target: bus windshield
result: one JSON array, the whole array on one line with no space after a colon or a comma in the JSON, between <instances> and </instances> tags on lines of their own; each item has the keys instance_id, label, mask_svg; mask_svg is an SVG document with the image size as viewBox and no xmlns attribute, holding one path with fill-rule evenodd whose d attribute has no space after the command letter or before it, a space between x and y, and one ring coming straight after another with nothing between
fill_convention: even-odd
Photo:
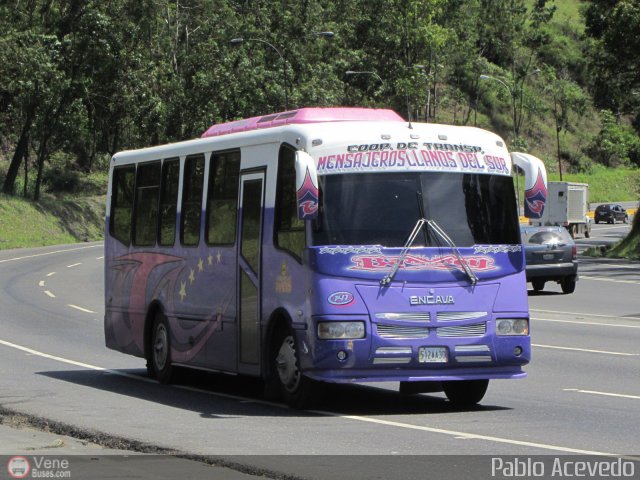
<instances>
[{"instance_id":1,"label":"bus windshield","mask_svg":"<svg viewBox=\"0 0 640 480\"><path fill-rule=\"evenodd\" d=\"M417 221L422 217L436 221L458 247L468 247L478 244L520 244L520 237L513 181L510 176L440 172L403 172L399 173L359 173L321 176L319 180L320 186L320 204L319 215L314 225L313 245L379 245L387 247L402 247ZM442 246L442 240L424 228L422 234L413 242L414 247Z\"/></svg>"}]
</instances>

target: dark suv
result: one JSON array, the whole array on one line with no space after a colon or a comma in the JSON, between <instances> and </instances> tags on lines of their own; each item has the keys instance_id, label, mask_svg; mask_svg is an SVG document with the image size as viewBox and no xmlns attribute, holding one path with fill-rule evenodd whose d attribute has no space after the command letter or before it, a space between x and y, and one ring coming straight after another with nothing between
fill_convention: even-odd
<instances>
[{"instance_id":1,"label":"dark suv","mask_svg":"<svg viewBox=\"0 0 640 480\"><path fill-rule=\"evenodd\" d=\"M617 221L621 221L628 224L629 219L628 215L626 211L621 205L617 204L602 204L597 207L594 214L594 219L596 224L602 222L600 221L612 224Z\"/></svg>"},{"instance_id":2,"label":"dark suv","mask_svg":"<svg viewBox=\"0 0 640 480\"><path fill-rule=\"evenodd\" d=\"M574 292L578 275L577 248L572 238L564 227L554 226L529 226L521 225L520 229L525 250L526 264L526 281L531 282L535 292L543 291L546 281L554 281L560 284L563 293L568 294Z\"/></svg>"}]
</instances>

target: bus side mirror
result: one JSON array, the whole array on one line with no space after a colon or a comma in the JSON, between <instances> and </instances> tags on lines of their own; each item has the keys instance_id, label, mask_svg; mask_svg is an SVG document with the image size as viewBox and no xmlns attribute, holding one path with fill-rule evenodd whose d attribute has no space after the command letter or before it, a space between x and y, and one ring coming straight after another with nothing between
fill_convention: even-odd
<instances>
[{"instance_id":1,"label":"bus side mirror","mask_svg":"<svg viewBox=\"0 0 640 480\"><path fill-rule=\"evenodd\" d=\"M319 195L317 172L315 162L311 156L307 153L302 151L296 151L295 161L296 179L296 193L298 212L298 218L304 220L311 220L317 218L318 213Z\"/></svg>"},{"instance_id":2,"label":"bus side mirror","mask_svg":"<svg viewBox=\"0 0 640 480\"><path fill-rule=\"evenodd\" d=\"M525 182L524 216L530 219L542 219L548 194L546 169L542 160L529 154L516 152L511 152L512 162L524 171L525 175Z\"/></svg>"}]
</instances>

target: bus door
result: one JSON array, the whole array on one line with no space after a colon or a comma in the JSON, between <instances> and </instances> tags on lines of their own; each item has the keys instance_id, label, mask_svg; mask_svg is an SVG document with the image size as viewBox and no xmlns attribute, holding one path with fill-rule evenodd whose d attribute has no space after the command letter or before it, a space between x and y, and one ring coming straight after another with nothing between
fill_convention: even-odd
<instances>
[{"instance_id":1,"label":"bus door","mask_svg":"<svg viewBox=\"0 0 640 480\"><path fill-rule=\"evenodd\" d=\"M240 247L238 253L238 337L239 349L238 372L246 374L260 374L260 320L262 260L261 256L265 171L253 171L249 173L241 173L240 206Z\"/></svg>"}]
</instances>

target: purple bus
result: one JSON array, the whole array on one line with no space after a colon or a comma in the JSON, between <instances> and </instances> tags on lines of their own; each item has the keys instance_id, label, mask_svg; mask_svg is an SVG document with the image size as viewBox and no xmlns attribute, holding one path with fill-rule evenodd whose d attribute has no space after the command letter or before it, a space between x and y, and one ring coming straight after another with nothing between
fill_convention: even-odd
<instances>
[{"instance_id":1,"label":"purple bus","mask_svg":"<svg viewBox=\"0 0 640 480\"><path fill-rule=\"evenodd\" d=\"M115 154L111 162L105 237L105 335L107 347L146 359L149 376L170 383L178 366L262 377L269 394L277 393L291 406L304 407L319 382L399 382L401 392L444 392L452 403L472 405L482 400L490 379L521 378L530 359L529 319L524 260L513 176L514 162L524 169L528 186L524 203L530 217L540 214L546 197L544 166L525 155L509 154L501 138L479 128L407 122L390 110L351 108L307 108L212 126L200 139Z\"/></svg>"}]
</instances>

